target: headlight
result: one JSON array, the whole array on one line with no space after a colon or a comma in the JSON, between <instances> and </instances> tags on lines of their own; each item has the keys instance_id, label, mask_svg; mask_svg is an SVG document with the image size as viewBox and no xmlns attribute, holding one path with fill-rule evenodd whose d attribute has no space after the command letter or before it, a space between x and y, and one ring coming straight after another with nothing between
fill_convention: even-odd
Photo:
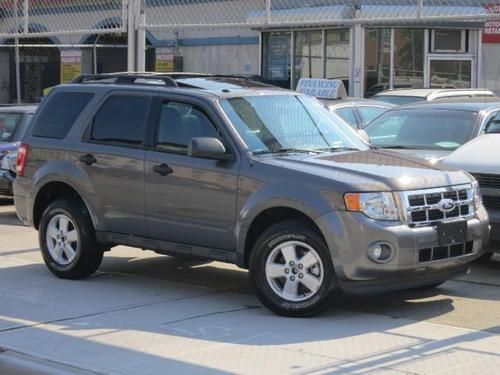
<instances>
[{"instance_id":1,"label":"headlight","mask_svg":"<svg viewBox=\"0 0 500 375\"><path fill-rule=\"evenodd\" d=\"M473 181L475 182L472 182L472 187L473 197L475 209L477 211L482 204L482 199L480 191L479 183L477 181Z\"/></svg>"},{"instance_id":2,"label":"headlight","mask_svg":"<svg viewBox=\"0 0 500 375\"><path fill-rule=\"evenodd\" d=\"M377 192L375 193L348 193L344 195L344 198L347 210L361 212L372 219L396 221L400 219L399 211L395 201L393 193L387 192Z\"/></svg>"}]
</instances>

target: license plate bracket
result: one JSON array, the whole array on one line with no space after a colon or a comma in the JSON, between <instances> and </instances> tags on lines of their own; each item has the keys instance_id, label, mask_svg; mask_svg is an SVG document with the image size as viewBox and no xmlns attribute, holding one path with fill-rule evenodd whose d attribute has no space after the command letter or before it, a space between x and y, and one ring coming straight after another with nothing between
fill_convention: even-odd
<instances>
[{"instance_id":1,"label":"license plate bracket","mask_svg":"<svg viewBox=\"0 0 500 375\"><path fill-rule=\"evenodd\" d=\"M462 243L466 243L467 233L467 221L461 220L462 221L457 221L445 223L438 223L437 228L438 235L439 239L439 246L449 246L455 244Z\"/></svg>"}]
</instances>

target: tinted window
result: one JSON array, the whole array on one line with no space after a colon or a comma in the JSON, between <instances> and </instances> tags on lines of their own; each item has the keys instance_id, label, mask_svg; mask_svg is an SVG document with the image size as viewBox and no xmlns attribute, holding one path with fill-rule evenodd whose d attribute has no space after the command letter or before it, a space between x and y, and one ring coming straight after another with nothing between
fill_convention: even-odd
<instances>
[{"instance_id":1,"label":"tinted window","mask_svg":"<svg viewBox=\"0 0 500 375\"><path fill-rule=\"evenodd\" d=\"M390 103L397 105L401 105L410 104L418 102L425 101L425 98L421 97L413 96L408 96L386 95L377 95L373 98L377 100Z\"/></svg>"},{"instance_id":2,"label":"tinted window","mask_svg":"<svg viewBox=\"0 0 500 375\"><path fill-rule=\"evenodd\" d=\"M149 107L150 99L146 97L120 96L115 96L106 100L94 117L91 138L94 140L106 142L120 142L130 144L142 144L145 130L146 119Z\"/></svg>"},{"instance_id":3,"label":"tinted window","mask_svg":"<svg viewBox=\"0 0 500 375\"><path fill-rule=\"evenodd\" d=\"M12 142L12 137L21 118L22 114L8 113L0 113L0 142Z\"/></svg>"},{"instance_id":4,"label":"tinted window","mask_svg":"<svg viewBox=\"0 0 500 375\"><path fill-rule=\"evenodd\" d=\"M38 117L33 129L33 136L51 138L61 139L65 137L71 128L74 122L92 98L94 94L88 93L75 93L61 92L53 95L48 98L48 103L43 107L42 111Z\"/></svg>"},{"instance_id":5,"label":"tinted window","mask_svg":"<svg viewBox=\"0 0 500 375\"><path fill-rule=\"evenodd\" d=\"M350 125L355 128L357 128L357 123L356 118L354 112L352 108L338 108L333 111L337 114Z\"/></svg>"},{"instance_id":6,"label":"tinted window","mask_svg":"<svg viewBox=\"0 0 500 375\"><path fill-rule=\"evenodd\" d=\"M365 128L370 138L371 143L380 147L403 147L425 149L438 149L453 150L466 142L471 138L477 117L477 113L473 112L453 110L423 110L398 110L387 112L375 120Z\"/></svg>"},{"instance_id":7,"label":"tinted window","mask_svg":"<svg viewBox=\"0 0 500 375\"><path fill-rule=\"evenodd\" d=\"M365 125L371 122L376 118L387 111L388 109L383 108L379 107L361 106L359 107L358 108L358 112L359 111L363 120L363 124Z\"/></svg>"},{"instance_id":8,"label":"tinted window","mask_svg":"<svg viewBox=\"0 0 500 375\"><path fill-rule=\"evenodd\" d=\"M190 104L177 102L167 102L162 105L158 126L157 135L157 148L168 151L181 152L186 153L191 138L200 137L211 137L220 138L213 124L202 110Z\"/></svg>"}]
</instances>

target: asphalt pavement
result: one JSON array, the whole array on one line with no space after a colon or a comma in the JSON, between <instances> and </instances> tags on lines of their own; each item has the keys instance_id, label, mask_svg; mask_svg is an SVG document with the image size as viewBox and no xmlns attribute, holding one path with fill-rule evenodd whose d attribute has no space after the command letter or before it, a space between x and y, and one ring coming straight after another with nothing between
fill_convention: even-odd
<instances>
[{"instance_id":1,"label":"asphalt pavement","mask_svg":"<svg viewBox=\"0 0 500 375\"><path fill-rule=\"evenodd\" d=\"M253 294L247 272L234 266L217 262L189 261L158 255L152 252L120 246L107 253L100 271L87 280L71 281L56 279L44 266L38 247L37 231L20 225L10 201L0 200L0 375L121 374L217 374L221 373L256 374L494 374L500 367L500 256L486 263L474 265L470 274L458 280L449 281L434 291L408 291L372 296L343 296L325 313L316 318L298 319L278 317L263 308Z\"/></svg>"}]
</instances>

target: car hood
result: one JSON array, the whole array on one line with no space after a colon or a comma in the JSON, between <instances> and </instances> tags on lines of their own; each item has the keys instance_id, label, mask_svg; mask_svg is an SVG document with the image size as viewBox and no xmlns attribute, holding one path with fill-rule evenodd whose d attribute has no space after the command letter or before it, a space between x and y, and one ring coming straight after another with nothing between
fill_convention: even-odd
<instances>
[{"instance_id":1,"label":"car hood","mask_svg":"<svg viewBox=\"0 0 500 375\"><path fill-rule=\"evenodd\" d=\"M500 134L488 134L476 138L457 149L447 157L442 160L442 164L465 170L471 173L483 173L500 174Z\"/></svg>"},{"instance_id":2,"label":"car hood","mask_svg":"<svg viewBox=\"0 0 500 375\"><path fill-rule=\"evenodd\" d=\"M397 152L397 153L414 157L424 159L433 163L441 160L453 152L451 151L436 150L424 149L395 149L390 151Z\"/></svg>"},{"instance_id":3,"label":"car hood","mask_svg":"<svg viewBox=\"0 0 500 375\"><path fill-rule=\"evenodd\" d=\"M368 151L327 153L317 154L302 154L272 155L260 157L261 161L265 163L296 170L308 174L332 180L341 188L352 191L376 191L399 190L413 190L462 184L471 182L470 178L463 172L444 165L434 165L424 160L388 151L375 150Z\"/></svg>"}]
</instances>

